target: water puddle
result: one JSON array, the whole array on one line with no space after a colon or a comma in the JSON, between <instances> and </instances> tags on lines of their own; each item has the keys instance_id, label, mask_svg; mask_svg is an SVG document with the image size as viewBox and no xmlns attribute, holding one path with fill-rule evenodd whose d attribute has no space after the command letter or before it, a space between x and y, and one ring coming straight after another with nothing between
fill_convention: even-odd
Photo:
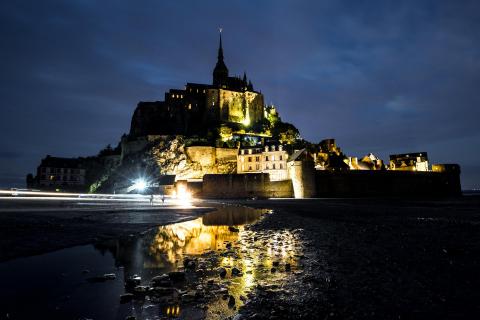
<instances>
[{"instance_id":1,"label":"water puddle","mask_svg":"<svg viewBox=\"0 0 480 320\"><path fill-rule=\"evenodd\" d=\"M226 206L197 219L156 228L139 237L105 242L101 244L76 247L38 256L19 259L0 264L0 319L46 318L57 319L123 319L132 315L139 319L221 319L235 314L239 307L246 302L256 286L279 286L286 277L297 269L297 259L301 252L297 235L285 230L277 232L251 231L248 225L260 220L269 211L240 207Z\"/></svg>"}]
</instances>

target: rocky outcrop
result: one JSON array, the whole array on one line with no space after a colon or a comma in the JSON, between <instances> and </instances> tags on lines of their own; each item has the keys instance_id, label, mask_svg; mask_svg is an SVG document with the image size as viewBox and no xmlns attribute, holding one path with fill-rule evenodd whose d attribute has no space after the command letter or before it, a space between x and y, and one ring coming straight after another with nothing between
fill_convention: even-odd
<instances>
[{"instance_id":1,"label":"rocky outcrop","mask_svg":"<svg viewBox=\"0 0 480 320\"><path fill-rule=\"evenodd\" d=\"M162 140L152 147L150 152L157 164L161 174L175 174L177 179L201 179L205 174L220 173L232 173L236 172L236 159L232 161L225 157L217 158L216 148L212 147L186 147L182 136L178 136L170 140ZM200 152L196 152L195 148L201 149Z\"/></svg>"},{"instance_id":2,"label":"rocky outcrop","mask_svg":"<svg viewBox=\"0 0 480 320\"><path fill-rule=\"evenodd\" d=\"M237 149L221 149L213 147L197 146L185 147L185 140L183 136L156 136L155 139L140 141L144 144L143 148L130 152L123 157L121 165L117 167L114 171L104 175L99 180L94 183L95 191L113 191L116 187L117 191L131 184L131 181L126 181L126 177L135 177L141 174L145 175L154 180L161 175L176 175L176 180L195 179L201 179L205 174L228 173L236 173L236 156ZM135 143L135 140L128 143L130 144Z\"/></svg>"}]
</instances>

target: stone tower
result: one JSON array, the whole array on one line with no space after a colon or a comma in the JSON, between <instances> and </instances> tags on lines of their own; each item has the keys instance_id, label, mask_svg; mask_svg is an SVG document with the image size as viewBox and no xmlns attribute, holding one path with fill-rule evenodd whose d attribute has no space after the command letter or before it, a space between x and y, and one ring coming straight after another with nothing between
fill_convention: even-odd
<instances>
[{"instance_id":1,"label":"stone tower","mask_svg":"<svg viewBox=\"0 0 480 320\"><path fill-rule=\"evenodd\" d=\"M224 61L222 43L221 31L219 37L219 44L217 62L215 67L213 71L213 85L216 86L220 87L226 85L228 80L228 69L225 64Z\"/></svg>"}]
</instances>

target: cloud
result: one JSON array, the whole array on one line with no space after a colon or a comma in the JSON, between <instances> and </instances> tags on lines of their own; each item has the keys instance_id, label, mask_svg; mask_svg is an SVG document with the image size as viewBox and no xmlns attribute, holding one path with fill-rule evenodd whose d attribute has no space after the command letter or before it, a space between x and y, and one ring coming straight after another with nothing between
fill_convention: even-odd
<instances>
[{"instance_id":1,"label":"cloud","mask_svg":"<svg viewBox=\"0 0 480 320\"><path fill-rule=\"evenodd\" d=\"M247 71L255 87L264 93L266 101L278 105L282 118L298 126L303 136L314 141L335 136L344 150L354 155L374 151L386 158L389 152L428 151L444 141L469 141L469 145L462 146L461 157L452 156L452 161L473 167L480 157L478 120L480 99L477 89L480 78L480 22L476 17L480 4L475 1L406 1L398 2L376 1L262 1L254 7L246 1L181 1L145 1L141 4L123 1L59 1L4 1L0 6L0 35L3 41L0 56L0 136L0 149L19 153L20 161L8 164L10 170L21 176L32 169L46 153L68 156L94 154L107 143L116 143L121 134L129 130L130 117L138 100L163 100L163 93L170 88L182 88L186 82L209 82L216 56L217 26L223 26L226 64L234 75Z\"/></svg>"}]
</instances>

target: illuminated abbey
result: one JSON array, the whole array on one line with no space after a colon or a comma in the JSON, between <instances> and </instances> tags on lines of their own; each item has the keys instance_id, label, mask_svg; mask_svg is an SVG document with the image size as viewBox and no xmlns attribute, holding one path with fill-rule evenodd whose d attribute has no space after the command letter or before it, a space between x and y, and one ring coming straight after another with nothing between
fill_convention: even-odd
<instances>
[{"instance_id":1,"label":"illuminated abbey","mask_svg":"<svg viewBox=\"0 0 480 320\"><path fill-rule=\"evenodd\" d=\"M244 127L254 128L262 123L266 107L261 93L254 90L252 82L248 80L246 74L241 77L229 77L229 71L224 61L221 33L220 34L217 62L213 71L213 79L212 84L187 83L184 90L172 89L165 93L165 101L145 102L139 102L132 118L130 136L165 135L203 136L207 134L209 129L226 125L234 130Z\"/></svg>"}]
</instances>

